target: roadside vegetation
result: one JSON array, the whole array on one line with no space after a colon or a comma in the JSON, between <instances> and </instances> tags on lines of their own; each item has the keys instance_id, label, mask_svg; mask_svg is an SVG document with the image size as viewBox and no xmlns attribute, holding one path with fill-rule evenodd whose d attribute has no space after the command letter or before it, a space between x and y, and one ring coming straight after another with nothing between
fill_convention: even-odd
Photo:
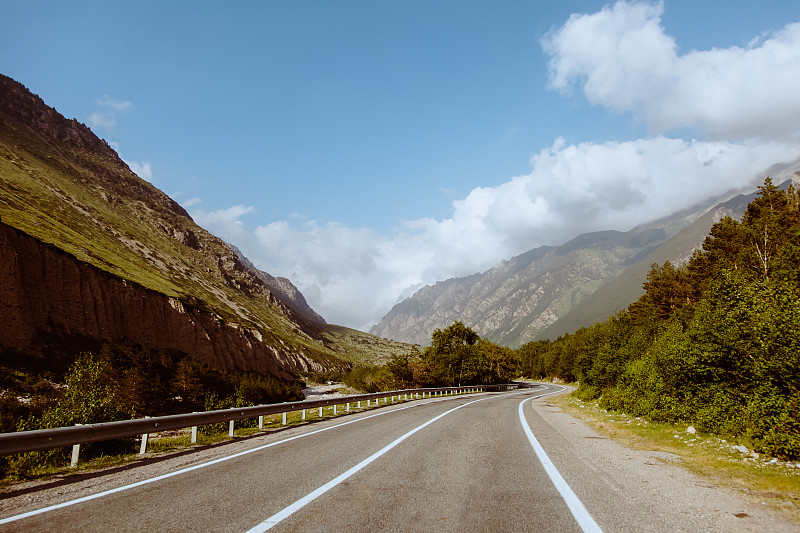
<instances>
[{"instance_id":1,"label":"roadside vegetation","mask_svg":"<svg viewBox=\"0 0 800 533\"><path fill-rule=\"evenodd\" d=\"M601 407L660 422L690 424L701 431L736 440L757 452L788 460L800 460L800 196L794 188L778 190L768 177L739 222L728 217L715 224L703 245L686 265L653 265L644 284L645 294L626 309L606 321L550 341L535 341L518 349L520 373L539 378L557 378L581 384L576 392L578 399L599 401Z\"/></svg>"},{"instance_id":2,"label":"roadside vegetation","mask_svg":"<svg viewBox=\"0 0 800 533\"><path fill-rule=\"evenodd\" d=\"M106 344L96 353L80 353L63 375L38 369L15 370L0 368L3 390L0 396L0 430L4 432L41 429L198 411L212 410L303 399L302 381L289 382L253 373L220 371L183 354L152 350L130 343ZM0 474L23 476L42 465L61 464L68 460L69 449L58 449L9 457L0 457ZM89 458L135 451L134 438L124 440L95 443L82 447L82 456ZM201 428L207 433L220 428Z\"/></svg>"},{"instance_id":3,"label":"roadside vegetation","mask_svg":"<svg viewBox=\"0 0 800 533\"><path fill-rule=\"evenodd\" d=\"M661 460L676 463L701 477L713 482L717 486L728 488L759 504L766 504L780 511L796 522L800 523L800 462L784 461L749 449L738 440L700 431L693 426L682 423L655 422L643 417L633 416L620 411L604 409L597 400L584 401L574 395L551 396L547 401L558 405L565 411L586 421L599 432L635 449L663 452Z\"/></svg>"},{"instance_id":4,"label":"roadside vegetation","mask_svg":"<svg viewBox=\"0 0 800 533\"><path fill-rule=\"evenodd\" d=\"M456 322L443 330L438 329L433 332L431 345L423 350L415 347L408 353L394 356L384 366L359 366L346 373L328 373L314 375L314 381L340 381L352 388L366 392L372 392L425 387L446 387L468 385L507 383L515 377L517 372L517 358L514 350L493 343L486 339L481 339L477 333L460 322Z\"/></svg>"}]
</instances>

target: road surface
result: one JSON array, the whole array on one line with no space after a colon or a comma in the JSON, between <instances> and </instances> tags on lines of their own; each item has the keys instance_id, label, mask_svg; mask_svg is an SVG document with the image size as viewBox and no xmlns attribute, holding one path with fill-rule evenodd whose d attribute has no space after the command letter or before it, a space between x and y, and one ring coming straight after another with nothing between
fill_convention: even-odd
<instances>
[{"instance_id":1,"label":"road surface","mask_svg":"<svg viewBox=\"0 0 800 533\"><path fill-rule=\"evenodd\" d=\"M416 531L667 531L714 529L715 522L652 506L640 504L630 495L643 492L639 486L621 488L626 480L614 479L614 470L596 468L576 451L583 444L554 428L541 410L544 396L563 390L559 385L546 384L520 391L418 400L258 436L162 459L8 492L0 506L0 531L318 531L323 532Z\"/></svg>"}]
</instances>

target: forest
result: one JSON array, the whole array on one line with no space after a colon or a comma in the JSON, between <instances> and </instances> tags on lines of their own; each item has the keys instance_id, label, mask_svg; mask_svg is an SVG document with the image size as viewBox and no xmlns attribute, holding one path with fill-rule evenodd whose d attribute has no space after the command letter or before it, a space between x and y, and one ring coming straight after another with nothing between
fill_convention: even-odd
<instances>
[{"instance_id":1,"label":"forest","mask_svg":"<svg viewBox=\"0 0 800 533\"><path fill-rule=\"evenodd\" d=\"M659 421L691 423L703 431L742 439L756 450L786 459L800 459L800 238L800 195L792 186L781 191L767 178L739 221L726 217L715 224L700 248L685 265L653 264L644 284L645 294L629 307L604 321L551 341L528 342L517 351L520 374L537 378L558 378L580 384L575 394L584 399L598 399L603 407Z\"/></svg>"}]
</instances>

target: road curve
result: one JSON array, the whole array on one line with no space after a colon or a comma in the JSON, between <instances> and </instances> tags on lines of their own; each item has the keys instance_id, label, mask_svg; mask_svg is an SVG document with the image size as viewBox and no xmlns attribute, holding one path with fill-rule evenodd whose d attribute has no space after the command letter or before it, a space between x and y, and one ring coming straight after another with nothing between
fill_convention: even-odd
<instances>
[{"instance_id":1,"label":"road curve","mask_svg":"<svg viewBox=\"0 0 800 533\"><path fill-rule=\"evenodd\" d=\"M543 467L524 432L518 412L520 401L556 391L558 386L544 385L516 393L474 395L416 401L249 439L210 461L196 461L188 467L177 462L174 468L161 464L159 476L141 475L131 484L129 472L114 472L82 481L78 490L45 490L45 494L18 498L31 501L31 505L17 503L10 514L0 506L0 531L127 531L156 530L257 531L273 527L272 531L496 531L525 528L532 523L547 523L550 530L580 531L580 527ZM288 513L286 509L301 502L297 510Z\"/></svg>"},{"instance_id":2,"label":"road curve","mask_svg":"<svg viewBox=\"0 0 800 533\"><path fill-rule=\"evenodd\" d=\"M540 384L534 388L508 393L477 394L418 400L176 454L103 471L9 489L0 498L0 531L318 531L559 531L723 531L765 531L795 531L792 525L773 520L756 506L743 506L740 500L719 500L719 491L656 459L659 453L622 450L540 398L564 389L558 385Z\"/></svg>"}]
</instances>

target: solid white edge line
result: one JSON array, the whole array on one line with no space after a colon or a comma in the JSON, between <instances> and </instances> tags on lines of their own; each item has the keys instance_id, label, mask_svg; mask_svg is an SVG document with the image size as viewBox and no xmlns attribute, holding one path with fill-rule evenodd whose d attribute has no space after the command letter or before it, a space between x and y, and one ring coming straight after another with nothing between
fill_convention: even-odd
<instances>
[{"instance_id":1,"label":"solid white edge line","mask_svg":"<svg viewBox=\"0 0 800 533\"><path fill-rule=\"evenodd\" d=\"M395 409L372 414L364 417L281 440L193 466L137 482L83 497L0 519L0 526L9 523L92 500L152 483L213 465L284 443L373 418L403 410L441 401L445 401L460 398L459 396L450 396L404 406L400 405Z\"/></svg>"},{"instance_id":2,"label":"solid white edge line","mask_svg":"<svg viewBox=\"0 0 800 533\"><path fill-rule=\"evenodd\" d=\"M411 430L383 448L327 483L274 514L261 523L250 529L245 533L261 533L270 529L312 501L338 485L386 453L406 439L441 418L457 410L477 402L498 397L492 396L474 400L449 410L439 415ZM516 392L509 394L520 394Z\"/></svg>"},{"instance_id":3,"label":"solid white edge line","mask_svg":"<svg viewBox=\"0 0 800 533\"><path fill-rule=\"evenodd\" d=\"M524 431L534 451L551 480L567 505L578 524L585 533L602 533L601 529L588 512L580 500L568 485L535 437L524 416L523 407L527 401L564 391L565 387L533 398L528 398L520 402L518 409L520 421Z\"/></svg>"}]
</instances>

